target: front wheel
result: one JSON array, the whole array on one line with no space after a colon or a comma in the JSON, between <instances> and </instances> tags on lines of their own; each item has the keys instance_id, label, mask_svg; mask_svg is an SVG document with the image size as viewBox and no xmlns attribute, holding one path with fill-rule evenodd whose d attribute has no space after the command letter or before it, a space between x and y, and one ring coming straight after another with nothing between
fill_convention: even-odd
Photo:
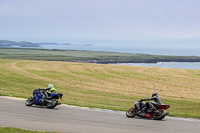
<instances>
[{"instance_id":1,"label":"front wheel","mask_svg":"<svg viewBox=\"0 0 200 133\"><path fill-rule=\"evenodd\" d=\"M129 109L126 113L126 116L132 118L136 116L137 114L137 109L133 108Z\"/></svg>"},{"instance_id":2,"label":"front wheel","mask_svg":"<svg viewBox=\"0 0 200 133\"><path fill-rule=\"evenodd\" d=\"M166 111L164 109L160 109L157 111L155 111L152 117L153 119L158 120L162 120L166 115Z\"/></svg>"},{"instance_id":3,"label":"front wheel","mask_svg":"<svg viewBox=\"0 0 200 133\"><path fill-rule=\"evenodd\" d=\"M58 100L56 99L52 99L50 103L49 101L47 104L47 108L51 108L51 109L57 106L58 102Z\"/></svg>"},{"instance_id":4,"label":"front wheel","mask_svg":"<svg viewBox=\"0 0 200 133\"><path fill-rule=\"evenodd\" d=\"M33 95L31 98L30 96L30 98L26 100L25 104L27 105L25 106L32 106L34 104L35 98Z\"/></svg>"}]
</instances>

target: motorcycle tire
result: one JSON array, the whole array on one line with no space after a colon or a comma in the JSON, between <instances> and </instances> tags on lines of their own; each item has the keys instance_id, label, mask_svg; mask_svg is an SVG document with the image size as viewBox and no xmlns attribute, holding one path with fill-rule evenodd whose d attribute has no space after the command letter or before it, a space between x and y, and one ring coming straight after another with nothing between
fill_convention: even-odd
<instances>
[{"instance_id":1,"label":"motorcycle tire","mask_svg":"<svg viewBox=\"0 0 200 133\"><path fill-rule=\"evenodd\" d=\"M162 120L166 115L166 111L163 109L159 109L158 111L162 114L157 114L157 112L154 112L152 116L153 119L156 120Z\"/></svg>"},{"instance_id":2,"label":"motorcycle tire","mask_svg":"<svg viewBox=\"0 0 200 133\"><path fill-rule=\"evenodd\" d=\"M48 102L47 104L47 108L51 108L51 109L56 107L58 103L58 100L56 99L52 99L52 102Z\"/></svg>"},{"instance_id":3,"label":"motorcycle tire","mask_svg":"<svg viewBox=\"0 0 200 133\"><path fill-rule=\"evenodd\" d=\"M133 108L129 109L126 113L126 116L130 118L132 118L136 116L137 114L137 109Z\"/></svg>"},{"instance_id":4,"label":"motorcycle tire","mask_svg":"<svg viewBox=\"0 0 200 133\"><path fill-rule=\"evenodd\" d=\"M26 100L25 105L28 106L32 106L34 104L35 98L34 97L30 97L30 98Z\"/></svg>"}]
</instances>

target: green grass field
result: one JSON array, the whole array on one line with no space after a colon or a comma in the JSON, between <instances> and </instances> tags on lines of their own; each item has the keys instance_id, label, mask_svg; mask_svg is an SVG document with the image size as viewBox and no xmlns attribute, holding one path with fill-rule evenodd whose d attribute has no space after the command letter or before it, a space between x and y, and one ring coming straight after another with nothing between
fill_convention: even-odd
<instances>
[{"instance_id":1,"label":"green grass field","mask_svg":"<svg viewBox=\"0 0 200 133\"><path fill-rule=\"evenodd\" d=\"M4 127L0 127L0 133L56 133L54 132L49 132L35 131L25 130L16 128Z\"/></svg>"},{"instance_id":2,"label":"green grass field","mask_svg":"<svg viewBox=\"0 0 200 133\"><path fill-rule=\"evenodd\" d=\"M52 61L43 61L21 60L0 59L0 95L12 96L17 97L27 98L31 96L34 89L42 88L46 88L49 83L53 84L58 91L64 94L63 103L71 105L83 106L97 108L117 110L126 111L133 106L134 102L143 98L147 98L151 97L151 94L155 92L159 93L162 103L166 104L170 104L171 108L168 110L171 116L185 117L200 118L200 70L175 69L167 68L146 67L128 66L95 64L89 63L79 63Z\"/></svg>"}]
</instances>

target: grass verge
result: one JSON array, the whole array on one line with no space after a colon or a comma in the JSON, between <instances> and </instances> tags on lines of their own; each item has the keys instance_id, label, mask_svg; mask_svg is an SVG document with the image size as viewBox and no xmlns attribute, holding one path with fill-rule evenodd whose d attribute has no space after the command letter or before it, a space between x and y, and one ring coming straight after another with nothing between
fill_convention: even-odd
<instances>
[{"instance_id":1,"label":"grass verge","mask_svg":"<svg viewBox=\"0 0 200 133\"><path fill-rule=\"evenodd\" d=\"M33 131L16 128L6 127L0 127L0 133L57 133L55 132L47 132L37 131Z\"/></svg>"}]
</instances>

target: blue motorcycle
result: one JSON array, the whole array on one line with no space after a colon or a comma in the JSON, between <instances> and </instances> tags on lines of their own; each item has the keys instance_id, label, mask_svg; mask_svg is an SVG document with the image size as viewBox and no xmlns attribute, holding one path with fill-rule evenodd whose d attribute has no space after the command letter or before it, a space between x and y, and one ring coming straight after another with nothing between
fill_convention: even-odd
<instances>
[{"instance_id":1,"label":"blue motorcycle","mask_svg":"<svg viewBox=\"0 0 200 133\"><path fill-rule=\"evenodd\" d=\"M57 102L59 98L62 103L62 99L63 94L61 93L48 94L46 91L46 89L37 89L33 91L33 96L26 100L25 104L27 105L25 106L32 106L33 104L41 106L47 106L47 108L55 108L56 106L62 104Z\"/></svg>"}]
</instances>

